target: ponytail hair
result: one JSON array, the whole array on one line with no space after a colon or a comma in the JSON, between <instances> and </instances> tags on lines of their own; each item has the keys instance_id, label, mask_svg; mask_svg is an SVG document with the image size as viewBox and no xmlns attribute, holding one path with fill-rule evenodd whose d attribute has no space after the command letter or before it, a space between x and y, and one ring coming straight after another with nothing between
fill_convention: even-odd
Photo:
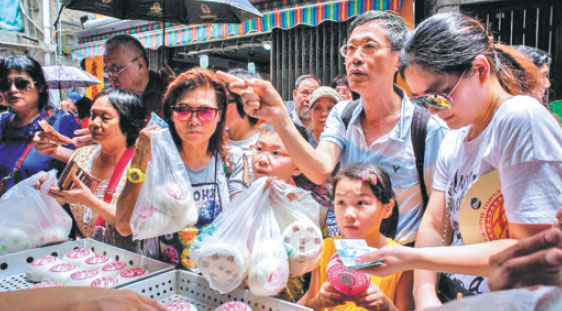
<instances>
[{"instance_id":1,"label":"ponytail hair","mask_svg":"<svg viewBox=\"0 0 562 311\"><path fill-rule=\"evenodd\" d=\"M491 69L491 73L495 75L504 89L512 95L531 94L533 89L538 86L540 75L538 68L521 52L512 47L501 44L493 43L493 36L489 34L480 22L468 16L458 13L441 13L427 19L414 29L405 42L401 55L400 73L404 78L404 70L412 64L438 74L451 74L459 76L467 73L472 67L472 63L475 57L482 54L487 58Z\"/></svg>"}]
</instances>

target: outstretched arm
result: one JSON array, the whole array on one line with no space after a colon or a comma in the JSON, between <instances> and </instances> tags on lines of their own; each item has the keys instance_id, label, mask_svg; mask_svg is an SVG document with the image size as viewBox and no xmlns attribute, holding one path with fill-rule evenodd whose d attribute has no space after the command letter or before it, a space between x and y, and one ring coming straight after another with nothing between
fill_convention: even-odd
<instances>
[{"instance_id":1,"label":"outstretched arm","mask_svg":"<svg viewBox=\"0 0 562 311\"><path fill-rule=\"evenodd\" d=\"M320 142L316 150L303 138L292 121L280 95L270 82L258 79L244 80L226 73L218 72L220 78L229 83L230 90L241 95L244 102L245 109L248 114L257 118L266 120L271 123L281 138L285 147L296 165L309 179L318 184L324 184L334 169L339 159L341 151L336 144L329 142Z\"/></svg>"}]
</instances>

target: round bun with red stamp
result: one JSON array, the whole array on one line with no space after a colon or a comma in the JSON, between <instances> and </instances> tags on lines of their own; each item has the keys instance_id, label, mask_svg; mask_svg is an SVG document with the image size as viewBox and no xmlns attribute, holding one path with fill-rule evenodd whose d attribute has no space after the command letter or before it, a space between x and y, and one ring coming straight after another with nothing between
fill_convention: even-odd
<instances>
[{"instance_id":1,"label":"round bun with red stamp","mask_svg":"<svg viewBox=\"0 0 562 311\"><path fill-rule=\"evenodd\" d=\"M64 285L71 274L78 271L78 269L75 265L70 263L62 262L51 267L48 272L45 273L43 277L42 282L51 281L60 283Z\"/></svg>"},{"instance_id":2,"label":"round bun with red stamp","mask_svg":"<svg viewBox=\"0 0 562 311\"><path fill-rule=\"evenodd\" d=\"M30 282L34 283L39 282L43 279L44 274L48 272L51 267L57 264L62 263L62 260L56 257L52 256L44 256L34 260L30 265L28 270L26 272L26 279Z\"/></svg>"},{"instance_id":3,"label":"round bun with red stamp","mask_svg":"<svg viewBox=\"0 0 562 311\"><path fill-rule=\"evenodd\" d=\"M188 302L182 301L174 301L176 302L171 302L165 305L165 309L166 307L168 311L196 311L198 310L195 306Z\"/></svg>"},{"instance_id":4,"label":"round bun with red stamp","mask_svg":"<svg viewBox=\"0 0 562 311\"><path fill-rule=\"evenodd\" d=\"M79 286L90 286L90 285L95 279L99 277L98 272L94 270L81 270L75 272L68 278L66 284L64 285Z\"/></svg>"},{"instance_id":5,"label":"round bun with red stamp","mask_svg":"<svg viewBox=\"0 0 562 311\"><path fill-rule=\"evenodd\" d=\"M78 248L70 251L65 254L63 258L64 261L75 265L78 267L82 267L86 268L85 265L85 261L90 257L94 255L95 255L92 251L86 248Z\"/></svg>"},{"instance_id":6,"label":"round bun with red stamp","mask_svg":"<svg viewBox=\"0 0 562 311\"><path fill-rule=\"evenodd\" d=\"M110 288L114 287L119 284L119 280L115 277L107 276L102 276L97 278L93 281L90 284L91 287L102 288Z\"/></svg>"},{"instance_id":7,"label":"round bun with red stamp","mask_svg":"<svg viewBox=\"0 0 562 311\"><path fill-rule=\"evenodd\" d=\"M130 268L123 271L119 274L118 278L120 283L124 283L132 280L147 274L147 270L144 269L139 267L133 267L135 268Z\"/></svg>"},{"instance_id":8,"label":"round bun with red stamp","mask_svg":"<svg viewBox=\"0 0 562 311\"><path fill-rule=\"evenodd\" d=\"M338 291L345 295L354 296L366 290L370 284L370 278L367 274L351 270L347 271L336 252L330 259L327 269L327 275L329 283Z\"/></svg>"},{"instance_id":9,"label":"round bun with red stamp","mask_svg":"<svg viewBox=\"0 0 562 311\"><path fill-rule=\"evenodd\" d=\"M37 284L36 284L31 288L34 289L48 288L59 287L63 287L63 284L56 282L42 282Z\"/></svg>"},{"instance_id":10,"label":"round bun with red stamp","mask_svg":"<svg viewBox=\"0 0 562 311\"><path fill-rule=\"evenodd\" d=\"M100 275L107 276L117 277L121 272L127 269L127 263L120 261L116 261L114 262L110 262L103 265L99 272L100 272Z\"/></svg>"},{"instance_id":11,"label":"round bun with red stamp","mask_svg":"<svg viewBox=\"0 0 562 311\"><path fill-rule=\"evenodd\" d=\"M111 262L110 258L106 256L102 255L95 255L90 257L85 260L84 268L88 269L89 270L94 270L98 271L99 270L105 265Z\"/></svg>"},{"instance_id":12,"label":"round bun with red stamp","mask_svg":"<svg viewBox=\"0 0 562 311\"><path fill-rule=\"evenodd\" d=\"M252 311L252 309L246 304L241 302L233 301L231 302L227 302L221 305L214 310L216 311Z\"/></svg>"}]
</instances>

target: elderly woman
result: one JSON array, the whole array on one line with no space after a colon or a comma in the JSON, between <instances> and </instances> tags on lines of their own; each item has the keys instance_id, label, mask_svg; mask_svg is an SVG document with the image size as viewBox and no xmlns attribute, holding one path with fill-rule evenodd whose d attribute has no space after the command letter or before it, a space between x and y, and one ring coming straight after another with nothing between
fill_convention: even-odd
<instances>
[{"instance_id":1,"label":"elderly woman","mask_svg":"<svg viewBox=\"0 0 562 311\"><path fill-rule=\"evenodd\" d=\"M189 257L189 247L201 228L214 220L229 201L229 191L235 184L234 179L227 180L228 173L241 174L241 168L238 164L233 168L229 168L227 155L225 125L227 97L225 86L211 70L193 68L181 74L170 84L163 100L164 116L169 125L171 134L187 170L193 188L194 200L199 210L199 220L195 227L188 227L174 234L160 237L160 247L161 259L178 265L184 268L191 269L195 267L193 262ZM141 190L151 151L150 132L155 127L149 127L142 130L129 171L135 174L128 174L129 178L119 200L117 210L117 228L122 235L131 235L130 220L138 195Z\"/></svg>"},{"instance_id":2,"label":"elderly woman","mask_svg":"<svg viewBox=\"0 0 562 311\"><path fill-rule=\"evenodd\" d=\"M107 88L97 94L93 101L89 126L94 144L77 149L71 156L71 160L95 179L99 181L97 188L93 190L72 174L71 179L75 185L69 190L51 189L50 194L60 202L69 203L73 215L82 236L88 238L94 237L95 232L102 235L108 243L131 250L137 250L131 239L125 239L119 235L114 226L117 200L125 184L126 178L125 169L134 153L135 143L144 124L145 109L140 98L121 89Z\"/></svg>"},{"instance_id":3,"label":"elderly woman","mask_svg":"<svg viewBox=\"0 0 562 311\"><path fill-rule=\"evenodd\" d=\"M39 120L46 120L56 131L72 139L74 130L79 128L73 117L51 106L49 99L48 86L40 64L30 57L21 55L12 55L0 62L0 93L5 100L3 104L7 106L9 111L0 115L0 167L0 195L20 181L40 171L55 168L60 169L64 167L64 162L68 156L61 153L62 149L53 148L46 154L39 153L40 146L34 146L33 139L36 133L41 131Z\"/></svg>"}]
</instances>

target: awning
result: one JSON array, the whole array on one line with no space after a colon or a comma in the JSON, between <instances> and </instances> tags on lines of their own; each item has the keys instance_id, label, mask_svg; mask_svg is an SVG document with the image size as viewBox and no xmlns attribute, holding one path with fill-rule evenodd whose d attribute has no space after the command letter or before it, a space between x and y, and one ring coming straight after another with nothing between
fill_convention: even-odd
<instances>
[{"instance_id":1,"label":"awning","mask_svg":"<svg viewBox=\"0 0 562 311\"><path fill-rule=\"evenodd\" d=\"M301 24L315 26L326 20L335 21L343 21L371 10L387 10L400 11L402 4L402 0L341 0L328 2L320 0L309 1L304 4L293 0L266 3L263 7L257 6L262 12L264 17L246 21L240 24L209 24L190 26L185 26L169 24L166 31L166 46L174 47L249 35L269 32L274 28L289 29ZM103 54L103 43L110 37L116 34L129 34L136 37L145 47L156 50L162 43L162 36L161 23L145 26L92 37L82 40L78 46L72 50L72 57L79 59Z\"/></svg>"}]
</instances>

